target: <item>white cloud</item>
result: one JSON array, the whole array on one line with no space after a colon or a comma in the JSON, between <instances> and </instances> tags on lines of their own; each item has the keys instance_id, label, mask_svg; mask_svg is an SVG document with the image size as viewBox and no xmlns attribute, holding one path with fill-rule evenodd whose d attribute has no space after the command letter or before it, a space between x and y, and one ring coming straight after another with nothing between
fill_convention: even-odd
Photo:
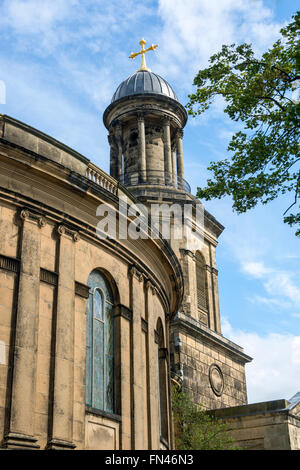
<instances>
[{"instance_id":1,"label":"white cloud","mask_svg":"<svg viewBox=\"0 0 300 470\"><path fill-rule=\"evenodd\" d=\"M251 261L249 262L244 262L243 264L243 268L245 272L251 275L256 278L261 278L270 273L270 269L265 267L262 261Z\"/></svg>"},{"instance_id":2,"label":"white cloud","mask_svg":"<svg viewBox=\"0 0 300 470\"><path fill-rule=\"evenodd\" d=\"M236 42L252 42L256 51L260 52L273 43L278 37L281 24L274 20L272 9L265 6L262 0L175 0L159 0L159 13L163 21L163 29L159 38L161 45L158 57L160 70L164 71L167 63L169 76L175 78L179 76L183 86L190 85L192 79L200 67L207 66L207 61L212 54L218 51L223 44L230 44Z\"/></svg>"},{"instance_id":3,"label":"white cloud","mask_svg":"<svg viewBox=\"0 0 300 470\"><path fill-rule=\"evenodd\" d=\"M260 304L264 305L269 308L274 309L278 312L278 308L283 309L292 308L293 304L291 302L284 300L286 299L271 297L264 297L255 294L250 297L246 297L248 301L254 304ZM300 313L299 316L300 318Z\"/></svg>"},{"instance_id":4,"label":"white cloud","mask_svg":"<svg viewBox=\"0 0 300 470\"><path fill-rule=\"evenodd\" d=\"M246 371L248 398L250 403L279 399L284 398L289 399L300 390L300 336L289 334L280 334L270 333L264 336L261 336L253 332L246 332L232 328L226 317L222 322L222 330L224 335L244 348L245 353L253 357L253 361L246 365Z\"/></svg>"},{"instance_id":5,"label":"white cloud","mask_svg":"<svg viewBox=\"0 0 300 470\"><path fill-rule=\"evenodd\" d=\"M245 299L254 304L262 304L274 311L276 305L284 309L289 309L288 316L300 312L300 271L297 262L298 248L296 238L291 230L282 223L281 216L282 212L277 208L276 217L274 217L274 202L268 206L259 206L253 211L240 215L233 215L230 202L225 200L214 203L213 213L227 227L220 240L222 249L228 259L237 262L237 267L245 277L249 278L249 294Z\"/></svg>"},{"instance_id":6,"label":"white cloud","mask_svg":"<svg viewBox=\"0 0 300 470\"><path fill-rule=\"evenodd\" d=\"M4 0L0 6L0 26L3 32L14 32L15 45L29 49L31 53L36 53L40 55L59 54L63 47L72 45L76 51L89 48L95 52L101 54L108 50L112 50L125 32L132 31L132 24L138 22L142 17L146 20L147 16L151 15L152 11L148 6L152 3L148 0L140 4L136 4L135 0L110 0L110 2L90 0L81 1L77 0L30 0Z\"/></svg>"},{"instance_id":7,"label":"white cloud","mask_svg":"<svg viewBox=\"0 0 300 470\"><path fill-rule=\"evenodd\" d=\"M109 163L109 149L106 137L106 130L100 121L99 116L96 110L85 109L64 95L65 88L57 89L49 79L47 83L47 70L39 69L31 63L31 67L0 59L0 70L5 71L4 78L7 85L7 105L18 111L12 116L42 131L53 136L58 140L71 147L91 159L106 171ZM98 145L102 141L105 145ZM26 76L26 80L21 79Z\"/></svg>"},{"instance_id":8,"label":"white cloud","mask_svg":"<svg viewBox=\"0 0 300 470\"><path fill-rule=\"evenodd\" d=\"M12 27L17 33L30 34L41 33L55 26L56 23L65 21L72 8L78 4L78 0L43 0L43 3L38 0L4 0L2 7L1 24Z\"/></svg>"},{"instance_id":9,"label":"white cloud","mask_svg":"<svg viewBox=\"0 0 300 470\"><path fill-rule=\"evenodd\" d=\"M245 273L249 274L253 277L262 280L263 285L267 293L272 296L288 298L296 306L300 306L300 287L295 283L293 273L275 268L266 267L264 263L260 261L244 262L242 260L242 268Z\"/></svg>"}]
</instances>

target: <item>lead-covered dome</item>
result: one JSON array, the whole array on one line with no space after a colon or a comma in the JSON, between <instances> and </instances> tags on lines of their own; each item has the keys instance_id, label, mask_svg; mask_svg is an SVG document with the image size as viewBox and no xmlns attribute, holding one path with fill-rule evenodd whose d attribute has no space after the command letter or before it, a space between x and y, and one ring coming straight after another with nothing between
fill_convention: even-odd
<instances>
[{"instance_id":1,"label":"lead-covered dome","mask_svg":"<svg viewBox=\"0 0 300 470\"><path fill-rule=\"evenodd\" d=\"M111 103L116 101L127 96L141 94L145 94L149 93L154 94L164 95L177 101L179 101L174 91L170 85L163 78L156 74L152 72L145 70L140 70L135 73L122 82L117 89L112 98Z\"/></svg>"}]
</instances>

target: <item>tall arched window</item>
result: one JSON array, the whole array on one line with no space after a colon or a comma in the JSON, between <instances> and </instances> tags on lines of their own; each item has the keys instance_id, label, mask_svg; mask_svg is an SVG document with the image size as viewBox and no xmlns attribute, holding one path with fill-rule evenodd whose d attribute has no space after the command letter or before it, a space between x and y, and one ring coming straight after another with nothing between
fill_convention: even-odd
<instances>
[{"instance_id":1,"label":"tall arched window","mask_svg":"<svg viewBox=\"0 0 300 470\"><path fill-rule=\"evenodd\" d=\"M114 301L111 288L105 277L99 271L93 270L88 279L88 285L90 289L87 304L87 315L86 368L86 404L97 409L114 413Z\"/></svg>"},{"instance_id":2,"label":"tall arched window","mask_svg":"<svg viewBox=\"0 0 300 470\"><path fill-rule=\"evenodd\" d=\"M167 369L166 371L167 363L167 349L165 346L164 335L162 323L159 318L157 325L158 341L158 367L159 389L159 396L160 430L160 434L162 438L168 441L168 416L167 393Z\"/></svg>"},{"instance_id":3,"label":"tall arched window","mask_svg":"<svg viewBox=\"0 0 300 470\"><path fill-rule=\"evenodd\" d=\"M196 253L196 269L197 291L197 302L198 312L207 314L208 308L207 289L206 270L206 266L204 258L198 250ZM201 315L200 318L201 320Z\"/></svg>"}]
</instances>

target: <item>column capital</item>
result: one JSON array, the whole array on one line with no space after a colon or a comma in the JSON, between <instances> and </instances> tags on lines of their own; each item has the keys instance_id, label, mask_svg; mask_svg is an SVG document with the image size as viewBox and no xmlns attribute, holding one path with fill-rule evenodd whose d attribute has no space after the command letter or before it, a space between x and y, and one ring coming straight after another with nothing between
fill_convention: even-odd
<instances>
[{"instance_id":1,"label":"column capital","mask_svg":"<svg viewBox=\"0 0 300 470\"><path fill-rule=\"evenodd\" d=\"M180 128L176 129L176 136L177 138L181 138L182 140L184 133L183 128Z\"/></svg>"},{"instance_id":2,"label":"column capital","mask_svg":"<svg viewBox=\"0 0 300 470\"><path fill-rule=\"evenodd\" d=\"M64 225L59 225L57 228L57 234L60 236L66 236L72 238L73 241L76 242L80 240L80 236L78 232L74 230L70 229Z\"/></svg>"},{"instance_id":3,"label":"column capital","mask_svg":"<svg viewBox=\"0 0 300 470\"><path fill-rule=\"evenodd\" d=\"M145 279L145 286L146 290L152 289L151 290L153 295L155 295L157 291L155 286L154 285L149 279Z\"/></svg>"},{"instance_id":4,"label":"column capital","mask_svg":"<svg viewBox=\"0 0 300 470\"><path fill-rule=\"evenodd\" d=\"M137 116L137 120L140 121L144 121L145 119L145 113L143 112L139 112L135 115Z\"/></svg>"},{"instance_id":5,"label":"column capital","mask_svg":"<svg viewBox=\"0 0 300 470\"><path fill-rule=\"evenodd\" d=\"M116 121L115 126L115 130L117 133L121 131L123 126L122 127L122 122L120 121Z\"/></svg>"},{"instance_id":6,"label":"column capital","mask_svg":"<svg viewBox=\"0 0 300 470\"><path fill-rule=\"evenodd\" d=\"M171 117L169 115L165 114L164 113L161 119L162 124L165 125L170 125L171 119Z\"/></svg>"},{"instance_id":7,"label":"column capital","mask_svg":"<svg viewBox=\"0 0 300 470\"><path fill-rule=\"evenodd\" d=\"M134 266L130 266L128 271L129 277L133 278L134 277L140 281L138 282L142 282L144 278L144 275Z\"/></svg>"},{"instance_id":8,"label":"column capital","mask_svg":"<svg viewBox=\"0 0 300 470\"><path fill-rule=\"evenodd\" d=\"M36 223L40 228L41 228L46 225L47 222L45 217L40 214L36 213L33 212L26 208L24 208L20 211L19 215L20 219L24 222L25 220Z\"/></svg>"}]
</instances>

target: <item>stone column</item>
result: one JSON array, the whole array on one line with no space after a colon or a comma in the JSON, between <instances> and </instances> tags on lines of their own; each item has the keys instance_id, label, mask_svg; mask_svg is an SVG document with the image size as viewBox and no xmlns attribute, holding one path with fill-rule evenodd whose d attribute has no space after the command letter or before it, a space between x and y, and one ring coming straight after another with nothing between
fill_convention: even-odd
<instances>
[{"instance_id":1,"label":"stone column","mask_svg":"<svg viewBox=\"0 0 300 470\"><path fill-rule=\"evenodd\" d=\"M139 180L142 182L146 182L147 178L146 171L146 151L145 130L145 126L144 115L140 112L137 117L138 125L138 132L139 138L138 136L139 146L139 168L140 176Z\"/></svg>"},{"instance_id":2,"label":"stone column","mask_svg":"<svg viewBox=\"0 0 300 470\"><path fill-rule=\"evenodd\" d=\"M176 147L175 143L172 143L171 147L171 151L172 169L172 177L173 185L177 186L176 185L176 168L175 157Z\"/></svg>"},{"instance_id":3,"label":"stone column","mask_svg":"<svg viewBox=\"0 0 300 470\"><path fill-rule=\"evenodd\" d=\"M118 179L119 174L118 173L117 158L118 160L118 148L113 131L112 127L109 131L108 139L110 147L110 175L115 178Z\"/></svg>"},{"instance_id":4,"label":"stone column","mask_svg":"<svg viewBox=\"0 0 300 470\"><path fill-rule=\"evenodd\" d=\"M183 131L182 129L178 129L176 133L176 140L177 160L177 175L180 179L184 179L184 172L183 151L182 141L183 135ZM185 188L181 187L183 182L179 180L180 185L180 189L184 189Z\"/></svg>"},{"instance_id":5,"label":"stone column","mask_svg":"<svg viewBox=\"0 0 300 470\"><path fill-rule=\"evenodd\" d=\"M163 131L164 153L164 160L165 180L165 184L168 185L172 184L171 173L172 175L172 166L171 149L170 128L170 118L166 115L163 120Z\"/></svg>"},{"instance_id":6,"label":"stone column","mask_svg":"<svg viewBox=\"0 0 300 470\"><path fill-rule=\"evenodd\" d=\"M145 448L144 437L144 401L143 378L143 369L145 365L143 362L141 353L142 349L142 337L141 320L144 310L143 275L137 271L135 267L131 267L129 274L131 281L131 298L132 320L132 396L132 449L137 450L142 450Z\"/></svg>"},{"instance_id":7,"label":"stone column","mask_svg":"<svg viewBox=\"0 0 300 470\"><path fill-rule=\"evenodd\" d=\"M116 179L120 182L123 176L122 159L123 154L122 135L122 124L118 121L115 127L115 138L117 147L116 168Z\"/></svg>"},{"instance_id":8,"label":"stone column","mask_svg":"<svg viewBox=\"0 0 300 470\"><path fill-rule=\"evenodd\" d=\"M79 236L77 232L73 231L60 224L57 231L60 237L59 244L58 279L55 342L54 370L53 375L54 379L53 394L53 413L52 420L51 439L48 444L48 448L53 449L71 449L75 447L73 443L73 417L74 373L74 328L75 294L75 263L74 242L79 241Z\"/></svg>"},{"instance_id":9,"label":"stone column","mask_svg":"<svg viewBox=\"0 0 300 470\"><path fill-rule=\"evenodd\" d=\"M44 218L25 209L21 211L20 216L23 225L21 234L19 288L18 293L14 356L12 379L12 386L9 431L4 440L4 446L8 448L39 448L34 437L34 421L36 378L37 348L37 340L39 305L40 271L40 228L44 226L46 222Z\"/></svg>"}]
</instances>

